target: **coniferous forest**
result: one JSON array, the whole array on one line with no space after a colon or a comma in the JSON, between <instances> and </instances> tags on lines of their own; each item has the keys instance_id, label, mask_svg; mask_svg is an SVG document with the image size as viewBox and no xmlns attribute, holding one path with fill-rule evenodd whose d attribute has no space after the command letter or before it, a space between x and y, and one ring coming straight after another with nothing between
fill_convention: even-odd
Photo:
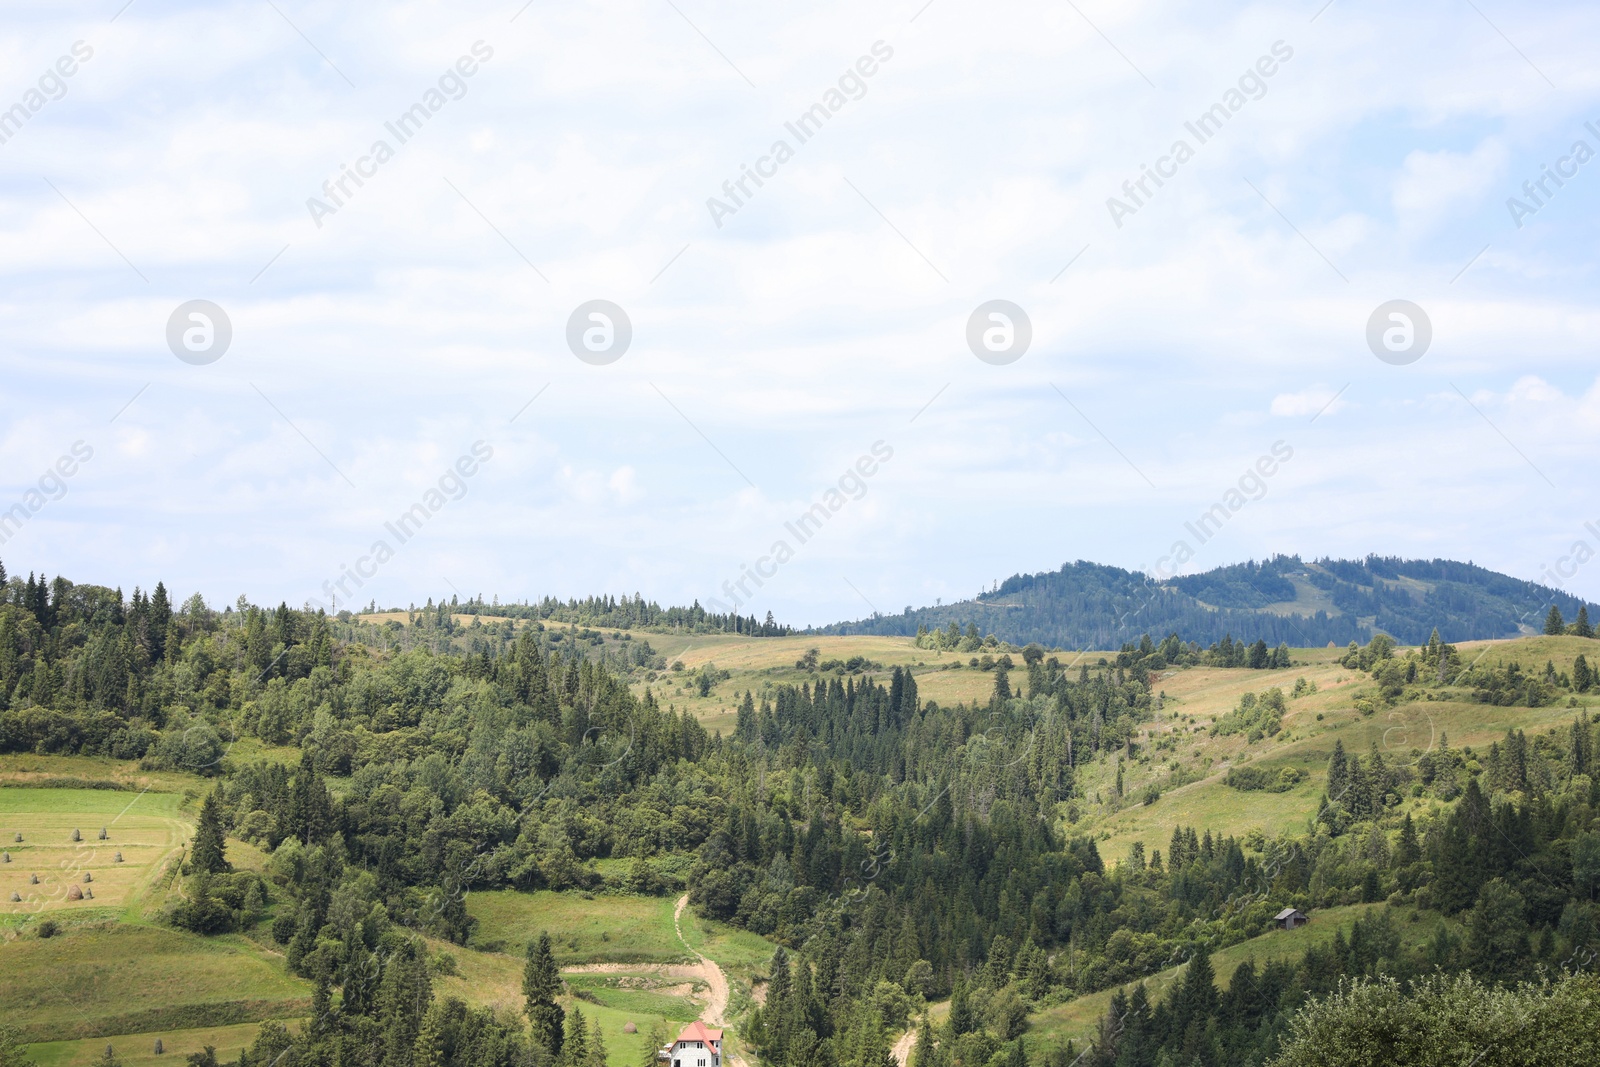
<instances>
[{"instance_id":1,"label":"coniferous forest","mask_svg":"<svg viewBox=\"0 0 1600 1067\"><path fill-rule=\"evenodd\" d=\"M887 1067L896 1034L915 1031L910 1067L1348 1063L1379 1026L1394 1042L1513 1049L1524 1063L1600 1062L1600 821L1600 729L1575 699L1595 686L1587 665L1568 674L1473 664L1437 635L1408 651L1382 634L1344 654L1372 710L1449 691L1465 700L1573 710L1543 732L1510 731L1486 750L1454 747L1447 736L1414 758L1334 746L1316 819L1273 836L1226 837L1204 825L1178 826L1165 847L1109 856L1075 827L1085 768L1134 756L1170 712L1156 674L1184 663L1264 668L1281 654L1251 633L1203 648L1171 633L1090 660L1033 646L995 666L988 699L945 704L922 698L911 670L827 672L739 697L736 726L724 737L658 696L648 632L597 642L553 610L511 622L457 622L458 606L430 605L395 627L243 600L218 610L197 596L175 605L162 584L148 594L32 577L5 579L0 615L0 751L111 756L207 779L183 889L165 921L210 937L267 922L288 970L315 983L309 1023L297 1031L266 1023L242 1064L553 1064L586 1067L585 1030L561 1019L548 943L528 945L527 1011L509 1016L433 995L435 967L422 935L464 945L474 931L466 896L490 889L687 894L696 913L762 935L778 946L741 1033L752 1056L775 1067ZM1374 904L1353 927L1301 956L1214 973L1210 954L1270 931L1279 910ZM1116 988L1092 1041L1045 1047L1030 1039L1030 1016L1075 997ZM1273 688L1245 699L1212 727L1270 744L1292 695ZM241 737L300 750L291 763L238 758ZM235 871L227 856L230 837L269 853L264 871ZM1422 942L1404 935L1422 916L1456 921ZM1397 813L1402 797L1438 800L1434 818ZM1181 976L1164 992L1137 983L1177 965ZM1278 780L1228 782L1245 799ZM600 874L592 861L619 859L624 873Z\"/></svg>"}]
</instances>

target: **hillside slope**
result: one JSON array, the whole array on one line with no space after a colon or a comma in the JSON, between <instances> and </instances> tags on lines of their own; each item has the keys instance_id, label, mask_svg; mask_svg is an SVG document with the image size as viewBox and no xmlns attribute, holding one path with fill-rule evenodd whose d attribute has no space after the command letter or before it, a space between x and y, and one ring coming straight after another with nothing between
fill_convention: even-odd
<instances>
[{"instance_id":1,"label":"hillside slope","mask_svg":"<svg viewBox=\"0 0 1600 1067\"><path fill-rule=\"evenodd\" d=\"M1408 645L1425 642L1436 625L1445 641L1492 639L1538 632L1552 604L1570 621L1585 603L1569 594L1468 563L1370 556L1360 561L1322 559L1312 562L1282 554L1262 563L1248 562L1158 582L1140 572L1082 561L1066 564L1057 571L1014 575L990 592L956 603L834 624L822 632L848 634L914 635L918 630L973 625L1006 641L1069 648L1116 648L1146 632L1159 637L1174 632L1206 646L1226 636L1305 648L1367 640L1379 630Z\"/></svg>"}]
</instances>

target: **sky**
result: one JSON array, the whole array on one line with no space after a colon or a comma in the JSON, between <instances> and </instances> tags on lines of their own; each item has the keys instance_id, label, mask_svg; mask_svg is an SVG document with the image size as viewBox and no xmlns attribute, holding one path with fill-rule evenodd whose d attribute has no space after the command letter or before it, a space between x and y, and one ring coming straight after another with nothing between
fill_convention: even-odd
<instances>
[{"instance_id":1,"label":"sky","mask_svg":"<svg viewBox=\"0 0 1600 1067\"><path fill-rule=\"evenodd\" d=\"M719 605L801 626L965 598L1008 576L1086 559L1154 573L1187 573L1267 555L1455 557L1600 600L1600 360L1596 360L1600 179L1600 7L1477 0L1281 4L870 0L776 7L705 0L345 4L115 1L8 4L0 59L0 557L7 569L232 603L401 606L439 598L622 595ZM1185 526L1219 503L1227 519L1202 543Z\"/></svg>"}]
</instances>

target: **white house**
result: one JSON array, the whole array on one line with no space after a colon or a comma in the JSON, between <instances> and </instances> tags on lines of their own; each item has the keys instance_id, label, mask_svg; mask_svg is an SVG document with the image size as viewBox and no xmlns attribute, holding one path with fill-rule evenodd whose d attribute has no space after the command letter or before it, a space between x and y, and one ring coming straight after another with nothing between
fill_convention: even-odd
<instances>
[{"instance_id":1,"label":"white house","mask_svg":"<svg viewBox=\"0 0 1600 1067\"><path fill-rule=\"evenodd\" d=\"M706 1027L703 1023L696 1021L685 1027L674 1042L662 1050L661 1059L667 1061L668 1067L721 1067L721 1046L723 1031Z\"/></svg>"}]
</instances>

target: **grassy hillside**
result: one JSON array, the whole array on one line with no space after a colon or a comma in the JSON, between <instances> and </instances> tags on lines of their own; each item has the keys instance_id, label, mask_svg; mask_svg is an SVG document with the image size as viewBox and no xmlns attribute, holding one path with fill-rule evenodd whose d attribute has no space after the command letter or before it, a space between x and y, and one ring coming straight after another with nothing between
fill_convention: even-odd
<instances>
[{"instance_id":1,"label":"grassy hillside","mask_svg":"<svg viewBox=\"0 0 1600 1067\"><path fill-rule=\"evenodd\" d=\"M1298 958L1310 947L1328 943L1340 929L1348 935L1356 920L1386 905L1380 904L1357 904L1315 911L1309 924L1293 930L1278 930L1214 952L1210 957L1219 989L1226 990L1235 969L1246 960L1259 966L1268 962ZM1030 1017L1029 1047L1040 1051L1064 1046L1070 1039L1081 1052L1094 1033L1116 991L1130 993L1137 983L1132 982L1050 1006ZM1434 914L1407 908L1397 910L1401 943L1412 947L1426 943L1446 921ZM1142 980L1153 1003L1163 999L1184 970L1181 963Z\"/></svg>"}]
</instances>

